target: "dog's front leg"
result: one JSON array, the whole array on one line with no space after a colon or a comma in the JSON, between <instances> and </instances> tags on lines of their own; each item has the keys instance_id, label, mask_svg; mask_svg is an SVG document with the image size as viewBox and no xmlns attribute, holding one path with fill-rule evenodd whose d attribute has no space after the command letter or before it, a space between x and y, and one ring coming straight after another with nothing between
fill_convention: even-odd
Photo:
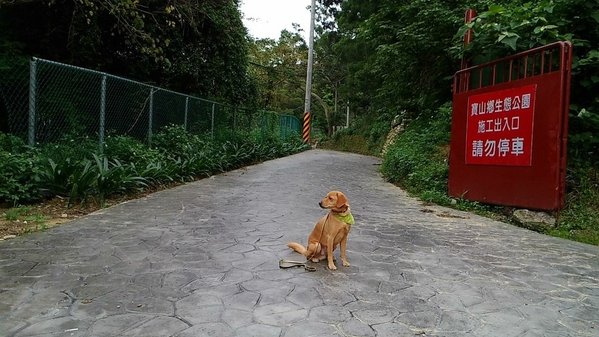
<instances>
[{"instance_id":1,"label":"dog's front leg","mask_svg":"<svg viewBox=\"0 0 599 337\"><path fill-rule=\"evenodd\" d=\"M334 236L330 235L327 239L327 256L328 268L331 270L336 270L337 268L335 265L333 257L334 243Z\"/></svg>"},{"instance_id":2,"label":"dog's front leg","mask_svg":"<svg viewBox=\"0 0 599 337\"><path fill-rule=\"evenodd\" d=\"M340 243L340 255L343 265L343 266L348 267L350 266L350 264L347 259L346 252L347 240L348 236L346 235Z\"/></svg>"}]
</instances>

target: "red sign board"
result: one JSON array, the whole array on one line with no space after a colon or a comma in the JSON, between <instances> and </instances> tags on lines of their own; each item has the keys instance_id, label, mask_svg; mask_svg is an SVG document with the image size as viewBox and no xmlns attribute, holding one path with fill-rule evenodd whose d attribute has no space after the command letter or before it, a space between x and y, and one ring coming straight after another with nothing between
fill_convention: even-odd
<instances>
[{"instance_id":1,"label":"red sign board","mask_svg":"<svg viewBox=\"0 0 599 337\"><path fill-rule=\"evenodd\" d=\"M536 92L536 85L529 85L489 92L468 97L466 135L466 152L465 156L466 164L521 166L530 166L532 162L532 151L534 116Z\"/></svg>"},{"instance_id":2,"label":"red sign board","mask_svg":"<svg viewBox=\"0 0 599 337\"><path fill-rule=\"evenodd\" d=\"M508 57L458 71L454 77L452 123L448 189L449 196L493 204L548 210L557 210L564 206L569 99L572 53L572 45L568 42L557 42L552 44L534 49Z\"/></svg>"}]
</instances>

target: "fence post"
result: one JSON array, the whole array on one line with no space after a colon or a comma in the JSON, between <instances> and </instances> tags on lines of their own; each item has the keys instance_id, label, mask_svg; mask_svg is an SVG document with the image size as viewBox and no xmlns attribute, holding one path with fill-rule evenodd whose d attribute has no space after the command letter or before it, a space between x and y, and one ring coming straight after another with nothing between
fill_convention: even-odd
<instances>
[{"instance_id":1,"label":"fence post","mask_svg":"<svg viewBox=\"0 0 599 337\"><path fill-rule=\"evenodd\" d=\"M184 130L187 131L188 117L189 101L189 97L186 97L185 104L184 124Z\"/></svg>"},{"instance_id":2,"label":"fence post","mask_svg":"<svg viewBox=\"0 0 599 337\"><path fill-rule=\"evenodd\" d=\"M155 92L154 88L150 88L149 107L149 111L148 130L148 145L151 145L152 134L153 118L153 104L154 92Z\"/></svg>"},{"instance_id":3,"label":"fence post","mask_svg":"<svg viewBox=\"0 0 599 337\"><path fill-rule=\"evenodd\" d=\"M36 107L37 71L37 60L34 56L30 62L30 71L29 94L29 101L28 136L28 146L34 146L35 142L35 129Z\"/></svg>"},{"instance_id":4,"label":"fence post","mask_svg":"<svg viewBox=\"0 0 599 337\"><path fill-rule=\"evenodd\" d=\"M214 138L214 121L215 107L215 103L212 103L211 121L211 134L213 140Z\"/></svg>"},{"instance_id":5,"label":"fence post","mask_svg":"<svg viewBox=\"0 0 599 337\"><path fill-rule=\"evenodd\" d=\"M99 135L99 143L101 151L103 151L104 140L105 132L105 123L106 101L106 82L107 78L106 75L102 75L101 86L101 91L100 108L100 112Z\"/></svg>"}]
</instances>

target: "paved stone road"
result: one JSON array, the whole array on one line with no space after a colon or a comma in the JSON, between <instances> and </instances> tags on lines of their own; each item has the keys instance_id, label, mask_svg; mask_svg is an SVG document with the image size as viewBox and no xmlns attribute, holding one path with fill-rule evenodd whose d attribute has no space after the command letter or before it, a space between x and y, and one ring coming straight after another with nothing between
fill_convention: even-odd
<instances>
[{"instance_id":1,"label":"paved stone road","mask_svg":"<svg viewBox=\"0 0 599 337\"><path fill-rule=\"evenodd\" d=\"M53 229L0 243L0 336L302 336L520 336L599 336L599 248L554 238L458 211L423 205L378 176L378 159L356 155L315 150L220 175L113 207ZM341 189L348 194L357 223L350 234L347 253L353 266L330 272L324 262L316 265L317 272L278 268L279 258L302 259L285 247L288 240L304 242L315 221L324 213L316 203L330 189Z\"/></svg>"}]
</instances>

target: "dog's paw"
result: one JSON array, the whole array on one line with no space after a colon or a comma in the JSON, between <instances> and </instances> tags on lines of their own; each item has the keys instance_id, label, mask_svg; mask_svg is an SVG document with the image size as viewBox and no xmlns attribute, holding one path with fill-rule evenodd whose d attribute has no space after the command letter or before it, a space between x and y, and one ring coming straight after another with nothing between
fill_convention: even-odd
<instances>
[{"instance_id":1,"label":"dog's paw","mask_svg":"<svg viewBox=\"0 0 599 337\"><path fill-rule=\"evenodd\" d=\"M345 267L349 267L350 265L351 264L347 261L343 261L343 266Z\"/></svg>"},{"instance_id":2,"label":"dog's paw","mask_svg":"<svg viewBox=\"0 0 599 337\"><path fill-rule=\"evenodd\" d=\"M311 260L312 262L317 263L327 258L325 256L321 256L319 257L313 257Z\"/></svg>"},{"instance_id":3,"label":"dog's paw","mask_svg":"<svg viewBox=\"0 0 599 337\"><path fill-rule=\"evenodd\" d=\"M328 267L330 270L337 270L337 267L333 264L329 264Z\"/></svg>"}]
</instances>

